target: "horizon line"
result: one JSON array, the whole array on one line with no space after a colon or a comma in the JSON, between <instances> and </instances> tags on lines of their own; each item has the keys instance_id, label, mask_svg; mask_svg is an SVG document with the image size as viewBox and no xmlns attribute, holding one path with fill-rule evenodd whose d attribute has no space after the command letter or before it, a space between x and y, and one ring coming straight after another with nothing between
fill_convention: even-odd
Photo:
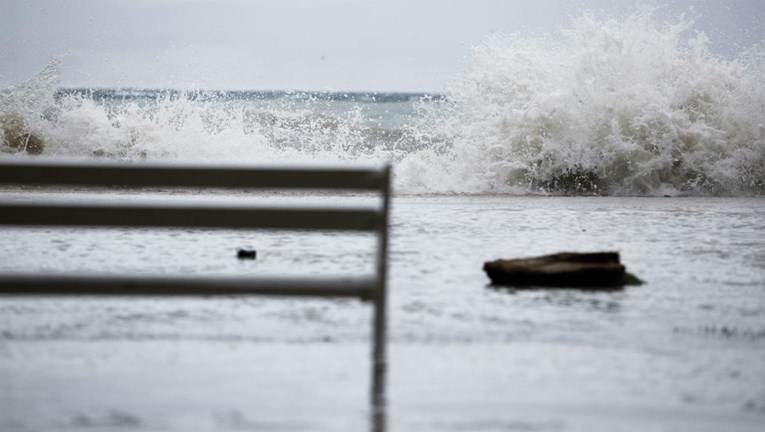
<instances>
[{"instance_id":1,"label":"horizon line","mask_svg":"<svg viewBox=\"0 0 765 432\"><path fill-rule=\"evenodd\" d=\"M361 94L368 95L380 94L419 95L444 95L446 92L438 91L427 91L397 90L393 91L379 90L319 90L297 89L206 89L202 88L192 89L173 88L117 86L113 87L93 86L59 86L58 90L102 91L106 90L110 91L119 90L148 91L195 92L238 92L261 93L305 94L353 94L357 95Z\"/></svg>"}]
</instances>

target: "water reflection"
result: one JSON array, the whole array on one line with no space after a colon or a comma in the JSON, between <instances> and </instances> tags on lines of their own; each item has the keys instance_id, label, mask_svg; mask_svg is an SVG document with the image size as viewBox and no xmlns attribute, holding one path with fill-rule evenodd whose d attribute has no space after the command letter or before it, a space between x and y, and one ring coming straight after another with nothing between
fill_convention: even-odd
<instances>
[{"instance_id":1,"label":"water reflection","mask_svg":"<svg viewBox=\"0 0 765 432\"><path fill-rule=\"evenodd\" d=\"M384 400L376 404L373 402L371 407L370 430L373 432L386 432L387 414L387 409Z\"/></svg>"},{"instance_id":2,"label":"water reflection","mask_svg":"<svg viewBox=\"0 0 765 432\"><path fill-rule=\"evenodd\" d=\"M372 432L384 432L386 428L387 412L385 388L387 370L387 366L384 351L379 351L378 356L373 359L372 383L371 388L370 409L371 415L370 421L371 423L370 428Z\"/></svg>"},{"instance_id":3,"label":"water reflection","mask_svg":"<svg viewBox=\"0 0 765 432\"><path fill-rule=\"evenodd\" d=\"M624 287L606 288L598 288L598 290L549 288L543 287L525 287L521 288L504 286L487 285L487 288L512 295L524 296L521 298L532 303L558 307L575 308L582 310L598 312L617 313L621 311L625 291Z\"/></svg>"}]
</instances>

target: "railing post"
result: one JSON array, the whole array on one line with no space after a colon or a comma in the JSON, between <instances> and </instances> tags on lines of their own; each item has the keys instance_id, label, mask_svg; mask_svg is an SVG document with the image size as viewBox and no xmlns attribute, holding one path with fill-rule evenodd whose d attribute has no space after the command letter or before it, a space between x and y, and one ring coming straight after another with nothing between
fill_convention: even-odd
<instances>
[{"instance_id":1,"label":"railing post","mask_svg":"<svg viewBox=\"0 0 765 432\"><path fill-rule=\"evenodd\" d=\"M385 430L385 385L387 364L386 359L386 341L387 319L386 315L387 291L387 255L389 231L389 215L391 188L391 170L388 164L382 171L381 187L382 191L382 212L383 222L379 226L376 270L377 274L378 286L374 296L372 379L372 390L371 399L373 411L373 430L380 431Z\"/></svg>"}]
</instances>

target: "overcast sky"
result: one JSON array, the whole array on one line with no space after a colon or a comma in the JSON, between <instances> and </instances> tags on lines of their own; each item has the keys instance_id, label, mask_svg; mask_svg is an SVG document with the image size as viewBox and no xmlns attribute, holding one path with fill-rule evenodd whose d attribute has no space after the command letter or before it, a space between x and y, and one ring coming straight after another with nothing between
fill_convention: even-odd
<instances>
[{"instance_id":1,"label":"overcast sky","mask_svg":"<svg viewBox=\"0 0 765 432\"><path fill-rule=\"evenodd\" d=\"M471 48L491 33L549 33L568 25L572 17L587 9L623 14L636 4L631 0L257 0L0 0L0 86L24 81L55 56L63 59L63 86L176 88L426 91L440 91L449 78L459 73ZM693 9L699 28L710 34L716 52L728 55L765 39L765 0L657 0L663 18Z\"/></svg>"}]
</instances>

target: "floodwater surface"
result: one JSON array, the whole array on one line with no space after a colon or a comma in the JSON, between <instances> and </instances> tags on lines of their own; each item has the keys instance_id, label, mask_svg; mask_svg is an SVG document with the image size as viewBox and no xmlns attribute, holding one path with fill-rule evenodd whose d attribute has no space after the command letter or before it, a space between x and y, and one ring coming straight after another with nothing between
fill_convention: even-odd
<instances>
[{"instance_id":1,"label":"floodwater surface","mask_svg":"<svg viewBox=\"0 0 765 432\"><path fill-rule=\"evenodd\" d=\"M760 430L765 414L765 204L762 198L647 198L507 196L401 196L393 199L391 228L387 429L392 431L623 430L627 431L678 430ZM0 430L288 430L355 431L370 428L369 400L371 308L358 301L251 298L166 299L0 298ZM369 274L373 269L375 238L365 235L197 230L43 229L21 228L0 230L0 270L257 275ZM624 265L648 283L613 291L493 289L481 268L484 261L558 251L620 251ZM258 249L257 261L236 260L235 249L246 244ZM213 199L256 199L242 194L222 194ZM350 205L367 197L343 196L338 202ZM146 193L141 199L175 199ZM322 205L327 197L302 197ZM95 198L112 198L119 193L103 193ZM5 192L13 200L24 196Z\"/></svg>"}]
</instances>

